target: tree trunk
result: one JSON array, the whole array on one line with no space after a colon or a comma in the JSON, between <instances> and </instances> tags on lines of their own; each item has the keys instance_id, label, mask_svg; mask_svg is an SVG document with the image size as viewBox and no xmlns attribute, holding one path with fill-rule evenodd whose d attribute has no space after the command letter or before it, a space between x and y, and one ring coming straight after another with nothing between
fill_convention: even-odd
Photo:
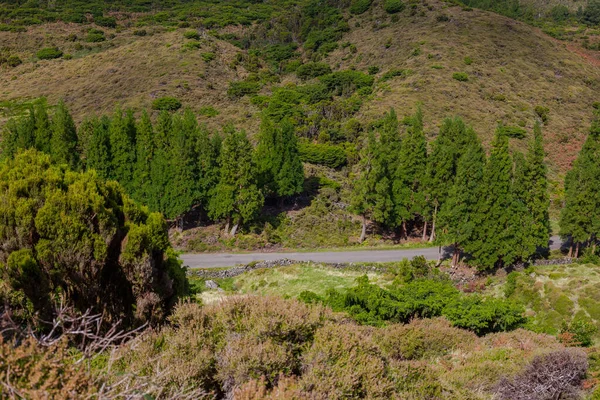
<instances>
[{"instance_id":1,"label":"tree trunk","mask_svg":"<svg viewBox=\"0 0 600 400\"><path fill-rule=\"evenodd\" d=\"M429 242L433 242L435 239L436 218L437 214L437 205L436 203L434 210L433 218L432 223L431 236L430 234Z\"/></svg>"},{"instance_id":2,"label":"tree trunk","mask_svg":"<svg viewBox=\"0 0 600 400\"><path fill-rule=\"evenodd\" d=\"M580 244L580 242L577 242L575 252L575 256L573 257L578 258L579 254Z\"/></svg>"},{"instance_id":3,"label":"tree trunk","mask_svg":"<svg viewBox=\"0 0 600 400\"><path fill-rule=\"evenodd\" d=\"M225 233L226 236L229 231L229 229L231 221L231 217L229 215L226 220L226 224L224 229Z\"/></svg>"},{"instance_id":4,"label":"tree trunk","mask_svg":"<svg viewBox=\"0 0 600 400\"><path fill-rule=\"evenodd\" d=\"M439 266L442 260L442 246L440 245L438 249L438 264Z\"/></svg>"},{"instance_id":5,"label":"tree trunk","mask_svg":"<svg viewBox=\"0 0 600 400\"><path fill-rule=\"evenodd\" d=\"M233 237L234 237L237 231L239 224L240 223L236 222L233 227L230 233L230 236Z\"/></svg>"},{"instance_id":6,"label":"tree trunk","mask_svg":"<svg viewBox=\"0 0 600 400\"><path fill-rule=\"evenodd\" d=\"M183 232L184 222L184 220L182 216L181 216L177 218L177 228L180 233Z\"/></svg>"},{"instance_id":7,"label":"tree trunk","mask_svg":"<svg viewBox=\"0 0 600 400\"><path fill-rule=\"evenodd\" d=\"M572 241L569 247L568 258L572 258L573 254L573 244Z\"/></svg>"},{"instance_id":8,"label":"tree trunk","mask_svg":"<svg viewBox=\"0 0 600 400\"><path fill-rule=\"evenodd\" d=\"M402 226L404 239L407 240L408 238L408 234L406 221L403 221Z\"/></svg>"},{"instance_id":9,"label":"tree trunk","mask_svg":"<svg viewBox=\"0 0 600 400\"><path fill-rule=\"evenodd\" d=\"M366 217L363 215L362 225L362 229L361 234L359 239L359 243L362 243L365 239L366 235L366 231L367 225Z\"/></svg>"},{"instance_id":10,"label":"tree trunk","mask_svg":"<svg viewBox=\"0 0 600 400\"><path fill-rule=\"evenodd\" d=\"M428 223L425 219L424 224L422 237L422 241L425 242L427 239L427 231Z\"/></svg>"},{"instance_id":11,"label":"tree trunk","mask_svg":"<svg viewBox=\"0 0 600 400\"><path fill-rule=\"evenodd\" d=\"M455 243L454 245L452 261L452 266L455 267L458 265L459 260L460 256L460 252L457 244Z\"/></svg>"}]
</instances>

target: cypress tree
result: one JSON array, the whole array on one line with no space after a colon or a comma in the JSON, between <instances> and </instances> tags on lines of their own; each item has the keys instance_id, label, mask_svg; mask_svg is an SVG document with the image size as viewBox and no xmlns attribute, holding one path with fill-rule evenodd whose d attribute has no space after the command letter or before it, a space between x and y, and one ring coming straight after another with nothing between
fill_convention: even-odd
<instances>
[{"instance_id":1,"label":"cypress tree","mask_svg":"<svg viewBox=\"0 0 600 400\"><path fill-rule=\"evenodd\" d=\"M389 186L389 181L385 167L382 163L381 146L377 141L374 132L369 132L365 144L360 153L360 160L358 166L359 174L353 187L351 202L351 210L362 217L362 231L359 241L362 242L366 237L367 217L379 223L384 223L389 220L389 214L393 207L392 199L390 195Z\"/></svg>"},{"instance_id":2,"label":"cypress tree","mask_svg":"<svg viewBox=\"0 0 600 400\"><path fill-rule=\"evenodd\" d=\"M219 180L220 173L219 166L219 158L222 141L222 137L217 133L210 135L206 125L201 125L198 130L198 134L196 138L196 153L198 158L196 165L198 181L199 198L205 210L208 210L208 206L211 197Z\"/></svg>"},{"instance_id":3,"label":"cypress tree","mask_svg":"<svg viewBox=\"0 0 600 400\"><path fill-rule=\"evenodd\" d=\"M155 128L153 144L154 148L154 152L151 162L151 192L148 198L148 204L152 211L157 211L164 212L168 206L167 201L167 192L172 176L170 159L171 155L169 147L169 138L173 130L173 126L172 115L167 111L162 111L159 115Z\"/></svg>"},{"instance_id":4,"label":"cypress tree","mask_svg":"<svg viewBox=\"0 0 600 400\"><path fill-rule=\"evenodd\" d=\"M110 119L104 115L100 120L96 119L91 121L93 126L93 133L84 151L86 164L86 168L96 170L99 176L104 179L108 179L112 174L111 168L112 166L110 152L110 140L109 133Z\"/></svg>"},{"instance_id":5,"label":"cypress tree","mask_svg":"<svg viewBox=\"0 0 600 400\"><path fill-rule=\"evenodd\" d=\"M288 119L284 119L281 123L277 137L277 153L280 155L274 160L280 162L274 174L276 185L276 192L278 196L282 198L294 195L302 192L304 180L304 172L302 163L299 154L297 140L293 124Z\"/></svg>"},{"instance_id":6,"label":"cypress tree","mask_svg":"<svg viewBox=\"0 0 600 400\"><path fill-rule=\"evenodd\" d=\"M480 268L485 269L512 263L515 259L515 235L514 228L515 224L513 218L518 217L513 214L514 207L513 203L514 199L512 191L512 176L513 164L508 149L508 137L503 133L503 129L498 127L492 146L491 155L485 169L484 178L484 183L477 215L479 219L476 223L477 228L474 240L465 246L465 250L474 256Z\"/></svg>"},{"instance_id":7,"label":"cypress tree","mask_svg":"<svg viewBox=\"0 0 600 400\"><path fill-rule=\"evenodd\" d=\"M62 164L66 164L72 169L76 169L79 163L79 159L77 151L77 134L74 122L64 102L62 100L58 105L52 119L51 128L50 151L52 157L55 162Z\"/></svg>"},{"instance_id":8,"label":"cypress tree","mask_svg":"<svg viewBox=\"0 0 600 400\"><path fill-rule=\"evenodd\" d=\"M257 186L257 174L253 156L253 148L244 131L235 131L232 127L223 142L219 159L220 163L220 178L210 202L209 209L209 215L216 220L226 217L226 231L232 222L234 225L229 235L234 236L239 225L252 219L260 210L264 201L263 196Z\"/></svg>"},{"instance_id":9,"label":"cypress tree","mask_svg":"<svg viewBox=\"0 0 600 400\"><path fill-rule=\"evenodd\" d=\"M439 222L440 242L445 244L454 246L454 252L451 265L457 265L460 260L461 249L475 240L474 233L479 222L482 218L478 214L478 205L482 195L482 188L486 159L485 152L477 139L469 145L465 153L459 159L456 175L448 195L448 199L443 203L439 215Z\"/></svg>"},{"instance_id":10,"label":"cypress tree","mask_svg":"<svg viewBox=\"0 0 600 400\"><path fill-rule=\"evenodd\" d=\"M152 159L155 152L153 126L149 114L144 110L136 129L136 161L133 173L133 197L144 204L148 204L151 196L152 190L151 171Z\"/></svg>"},{"instance_id":11,"label":"cypress tree","mask_svg":"<svg viewBox=\"0 0 600 400\"><path fill-rule=\"evenodd\" d=\"M135 161L135 147L134 143L135 133L135 121L132 113L129 109L123 116L123 111L119 108L117 108L111 121L109 131L112 165L111 170L112 174L111 178L116 180L124 186L128 192L132 193L133 173L133 168Z\"/></svg>"},{"instance_id":12,"label":"cypress tree","mask_svg":"<svg viewBox=\"0 0 600 400\"><path fill-rule=\"evenodd\" d=\"M513 243L514 243L513 249L516 259L526 261L533 257L536 253L537 245L537 241L534 235L534 218L530 207L532 195L531 191L533 190L532 183L529 179L530 165L522 153L518 152L513 154L514 168L512 188L512 200L510 212L512 216L511 221L514 224L509 229L514 235ZM548 237L544 242L548 243Z\"/></svg>"},{"instance_id":13,"label":"cypress tree","mask_svg":"<svg viewBox=\"0 0 600 400\"><path fill-rule=\"evenodd\" d=\"M36 125L35 114L33 106L29 106L28 115L20 119L17 125L17 135L16 146L18 150L28 149L35 146L35 127Z\"/></svg>"},{"instance_id":14,"label":"cypress tree","mask_svg":"<svg viewBox=\"0 0 600 400\"><path fill-rule=\"evenodd\" d=\"M402 143L399 128L398 118L395 111L392 107L389 112L384 116L382 125L379 131L379 140L380 146L377 153L378 157L378 163L381 169L381 179L378 185L378 195L383 201L380 207L381 208L380 215L385 216L386 220L380 222L390 227L397 227L400 218L396 214L397 210L394 205L394 201L397 201L400 193L403 193L403 189L400 184L394 185L397 172L399 166ZM387 199L391 200L388 203Z\"/></svg>"},{"instance_id":15,"label":"cypress tree","mask_svg":"<svg viewBox=\"0 0 600 400\"><path fill-rule=\"evenodd\" d=\"M260 127L258 137L258 142L255 154L256 163L260 186L268 196L276 194L277 190L277 184L275 177L280 167L282 158L277 137L279 133L272 121L267 116L263 116Z\"/></svg>"},{"instance_id":16,"label":"cypress tree","mask_svg":"<svg viewBox=\"0 0 600 400\"><path fill-rule=\"evenodd\" d=\"M38 102L35 106L35 138L34 140L36 149L50 155L51 149L51 135L50 122L47 111L46 105L42 102Z\"/></svg>"},{"instance_id":17,"label":"cypress tree","mask_svg":"<svg viewBox=\"0 0 600 400\"><path fill-rule=\"evenodd\" d=\"M572 168L565 177L565 205L561 213L560 226L560 235L565 239L570 238L575 246L574 256L578 257L581 244L588 242L595 246L600 228L600 201L597 196L600 191L600 146L600 109L596 109L590 132ZM573 254L572 247L569 255Z\"/></svg>"}]
</instances>

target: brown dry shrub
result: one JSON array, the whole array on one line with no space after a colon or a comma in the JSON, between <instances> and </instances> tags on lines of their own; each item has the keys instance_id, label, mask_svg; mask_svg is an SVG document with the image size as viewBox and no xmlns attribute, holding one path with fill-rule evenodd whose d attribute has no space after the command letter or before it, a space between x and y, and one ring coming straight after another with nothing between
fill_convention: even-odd
<instances>
[{"instance_id":1,"label":"brown dry shrub","mask_svg":"<svg viewBox=\"0 0 600 400\"><path fill-rule=\"evenodd\" d=\"M277 377L281 374L298 374L300 370L299 354L306 343L312 341L315 331L331 317L331 311L321 306L309 306L301 302L274 297L232 297L222 302L202 307L196 304L184 303L178 305L170 318L171 326L149 334L141 341L123 351L121 369L131 371L147 376L156 376L164 388L188 385L223 395L231 395L234 389L249 380L259 378L264 374L269 387L277 383Z\"/></svg>"},{"instance_id":2,"label":"brown dry shrub","mask_svg":"<svg viewBox=\"0 0 600 400\"><path fill-rule=\"evenodd\" d=\"M297 377L279 377L277 386L270 390L268 390L266 381L263 376L261 379L249 381L234 391L234 398L237 400L310 400L314 398L301 390L298 381Z\"/></svg>"},{"instance_id":3,"label":"brown dry shrub","mask_svg":"<svg viewBox=\"0 0 600 400\"><path fill-rule=\"evenodd\" d=\"M388 398L392 395L394 387L393 381L388 374L387 362L373 338L373 331L377 328L351 325L335 325L329 324L317 330L313 344L303 355L303 374L300 382L302 389L315 398L322 399L349 398Z\"/></svg>"},{"instance_id":4,"label":"brown dry shrub","mask_svg":"<svg viewBox=\"0 0 600 400\"><path fill-rule=\"evenodd\" d=\"M409 324L396 324L383 328L375 333L379 344L385 356L398 360L409 360L444 356L458 348L466 350L471 348L479 340L474 333L454 327L444 318L437 319L426 319L414 320Z\"/></svg>"},{"instance_id":5,"label":"brown dry shrub","mask_svg":"<svg viewBox=\"0 0 600 400\"><path fill-rule=\"evenodd\" d=\"M75 364L68 354L69 350L65 340L59 342L55 345L50 347L41 347L33 338L29 338L18 346L3 341L0 334L0 398L31 399L78 399L93 396L97 391L93 377L79 364Z\"/></svg>"},{"instance_id":6,"label":"brown dry shrub","mask_svg":"<svg viewBox=\"0 0 600 400\"><path fill-rule=\"evenodd\" d=\"M538 349L559 349L563 347L555 337L550 335L537 333L523 329L517 329L516 331L493 333L481 338L481 344L495 348L500 347L505 347L530 352L534 352Z\"/></svg>"},{"instance_id":7,"label":"brown dry shrub","mask_svg":"<svg viewBox=\"0 0 600 400\"><path fill-rule=\"evenodd\" d=\"M433 369L431 364L426 361L420 360L411 360L409 361L393 361L390 366L390 373L396 383L396 391L397 397L404 400L421 399L437 400L438 399L447 399L438 375Z\"/></svg>"},{"instance_id":8,"label":"brown dry shrub","mask_svg":"<svg viewBox=\"0 0 600 400\"><path fill-rule=\"evenodd\" d=\"M498 385L496 390L499 400L542 400L565 399L576 399L580 397L580 387L588 368L587 354L580 349L568 348L570 349L559 350L548 354L535 357L529 365L520 373L513 378L503 378Z\"/></svg>"}]
</instances>

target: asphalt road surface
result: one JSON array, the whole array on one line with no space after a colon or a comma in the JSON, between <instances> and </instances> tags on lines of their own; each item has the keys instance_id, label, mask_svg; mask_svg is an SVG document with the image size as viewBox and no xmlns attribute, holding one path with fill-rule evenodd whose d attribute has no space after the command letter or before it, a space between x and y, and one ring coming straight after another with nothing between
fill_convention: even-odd
<instances>
[{"instance_id":1,"label":"asphalt road surface","mask_svg":"<svg viewBox=\"0 0 600 400\"><path fill-rule=\"evenodd\" d=\"M309 261L326 263L357 262L386 262L399 261L406 258L410 259L416 256L423 256L429 260L438 260L440 256L439 247L429 247L431 248L388 250L335 251L329 252L314 252L310 253L298 252L268 253L242 253L238 254L220 253L183 254L181 258L186 266L193 268L208 268L225 267L239 265L245 265L253 261L267 261L285 259L300 261ZM563 243L557 235L550 238L549 246L551 250L559 249ZM440 257L445 258L450 256L452 249L444 248Z\"/></svg>"}]
</instances>

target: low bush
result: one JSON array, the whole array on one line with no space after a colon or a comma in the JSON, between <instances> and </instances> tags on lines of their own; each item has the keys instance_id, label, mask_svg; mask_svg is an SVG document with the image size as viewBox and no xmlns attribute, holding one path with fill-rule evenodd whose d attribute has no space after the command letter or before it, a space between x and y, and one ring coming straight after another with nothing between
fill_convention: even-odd
<instances>
[{"instance_id":1,"label":"low bush","mask_svg":"<svg viewBox=\"0 0 600 400\"><path fill-rule=\"evenodd\" d=\"M162 97L153 101L152 105L152 109L157 110L176 111L182 107L182 103L177 99L173 97Z\"/></svg>"},{"instance_id":2,"label":"low bush","mask_svg":"<svg viewBox=\"0 0 600 400\"><path fill-rule=\"evenodd\" d=\"M321 82L327 86L328 90L336 95L349 95L359 89L372 86L374 82L374 77L359 71L351 70L342 71L336 72L320 77Z\"/></svg>"},{"instance_id":3,"label":"low bush","mask_svg":"<svg viewBox=\"0 0 600 400\"><path fill-rule=\"evenodd\" d=\"M41 60L47 60L56 59L62 57L63 53L60 49L54 47L52 48L46 48L39 50L36 54L37 58Z\"/></svg>"},{"instance_id":4,"label":"low bush","mask_svg":"<svg viewBox=\"0 0 600 400\"><path fill-rule=\"evenodd\" d=\"M384 9L386 12L390 14L394 14L403 11L405 7L405 4L400 0L385 0L384 5Z\"/></svg>"},{"instance_id":5,"label":"low bush","mask_svg":"<svg viewBox=\"0 0 600 400\"><path fill-rule=\"evenodd\" d=\"M351 4L349 9L352 14L358 15L362 14L367 11L370 7L372 2L372 0L352 0Z\"/></svg>"},{"instance_id":6,"label":"low bush","mask_svg":"<svg viewBox=\"0 0 600 400\"><path fill-rule=\"evenodd\" d=\"M588 364L586 353L580 350L572 349L566 349L535 357L529 365L523 371L513 378L503 378L495 390L500 400L528 400L533 399L546 400L557 399L578 398L580 393L580 386L586 375Z\"/></svg>"},{"instance_id":7,"label":"low bush","mask_svg":"<svg viewBox=\"0 0 600 400\"><path fill-rule=\"evenodd\" d=\"M116 28L117 24L116 18L112 17L108 17L100 16L94 18L94 23L97 25L109 28Z\"/></svg>"},{"instance_id":8,"label":"low bush","mask_svg":"<svg viewBox=\"0 0 600 400\"><path fill-rule=\"evenodd\" d=\"M549 113L550 111L548 107L543 107L545 106L537 105L539 106L535 106L534 111L536 115L540 118L543 123L545 123L548 121Z\"/></svg>"},{"instance_id":9,"label":"low bush","mask_svg":"<svg viewBox=\"0 0 600 400\"><path fill-rule=\"evenodd\" d=\"M329 65L325 63L314 62L310 62L300 65L296 70L296 74L298 78L302 80L306 80L317 77L325 75L331 73L331 69Z\"/></svg>"},{"instance_id":10,"label":"low bush","mask_svg":"<svg viewBox=\"0 0 600 400\"><path fill-rule=\"evenodd\" d=\"M368 69L369 76L370 75L376 75L380 70L381 69L377 66L370 66Z\"/></svg>"},{"instance_id":11,"label":"low bush","mask_svg":"<svg viewBox=\"0 0 600 400\"><path fill-rule=\"evenodd\" d=\"M216 59L216 57L215 53L211 52L207 52L201 54L202 59L207 63Z\"/></svg>"},{"instance_id":12,"label":"low bush","mask_svg":"<svg viewBox=\"0 0 600 400\"><path fill-rule=\"evenodd\" d=\"M86 42L93 43L102 42L106 40L105 34L104 31L96 29L90 29L86 37Z\"/></svg>"},{"instance_id":13,"label":"low bush","mask_svg":"<svg viewBox=\"0 0 600 400\"><path fill-rule=\"evenodd\" d=\"M453 73L452 78L458 81L463 82L467 82L469 79L468 74L467 74L463 72L455 72L457 73Z\"/></svg>"},{"instance_id":14,"label":"low bush","mask_svg":"<svg viewBox=\"0 0 600 400\"><path fill-rule=\"evenodd\" d=\"M525 129L518 126L503 126L502 129L502 133L507 136L512 138L521 139L525 138L527 133Z\"/></svg>"},{"instance_id":15,"label":"low bush","mask_svg":"<svg viewBox=\"0 0 600 400\"><path fill-rule=\"evenodd\" d=\"M406 77L412 73L412 71L407 69L393 69L383 74L383 75L380 79L380 81L384 82L390 80L395 77Z\"/></svg>"},{"instance_id":16,"label":"low bush","mask_svg":"<svg viewBox=\"0 0 600 400\"><path fill-rule=\"evenodd\" d=\"M187 39L200 40L200 35L197 31L193 30L194 31L188 31L184 32L184 37Z\"/></svg>"},{"instance_id":17,"label":"low bush","mask_svg":"<svg viewBox=\"0 0 600 400\"><path fill-rule=\"evenodd\" d=\"M148 34L146 30L144 29L138 29L133 31L133 35L143 37L147 35Z\"/></svg>"},{"instance_id":18,"label":"low bush","mask_svg":"<svg viewBox=\"0 0 600 400\"><path fill-rule=\"evenodd\" d=\"M347 157L346 152L343 147L336 145L322 144L318 144L306 142L300 142L298 148L301 160L309 163L327 166L331 168L340 168L347 164Z\"/></svg>"},{"instance_id":19,"label":"low bush","mask_svg":"<svg viewBox=\"0 0 600 400\"><path fill-rule=\"evenodd\" d=\"M235 98L240 98L247 95L252 95L258 93L261 87L260 82L244 81L233 81L229 83L229 87L227 91L228 96Z\"/></svg>"},{"instance_id":20,"label":"low bush","mask_svg":"<svg viewBox=\"0 0 600 400\"><path fill-rule=\"evenodd\" d=\"M9 66L14 68L22 64L22 60L17 56L16 55L12 55L7 58L6 63Z\"/></svg>"},{"instance_id":21,"label":"low bush","mask_svg":"<svg viewBox=\"0 0 600 400\"><path fill-rule=\"evenodd\" d=\"M218 115L219 115L219 111L213 107L211 106L204 106L199 109L199 114L208 117L214 117Z\"/></svg>"}]
</instances>

